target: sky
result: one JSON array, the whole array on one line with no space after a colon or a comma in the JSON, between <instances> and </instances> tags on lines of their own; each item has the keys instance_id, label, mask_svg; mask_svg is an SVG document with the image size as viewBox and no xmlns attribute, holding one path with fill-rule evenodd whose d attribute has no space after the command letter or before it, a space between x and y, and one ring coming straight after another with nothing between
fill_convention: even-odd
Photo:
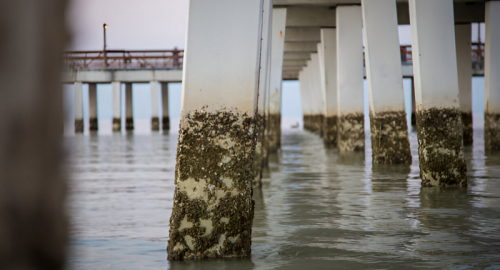
<instances>
[{"instance_id":1,"label":"sky","mask_svg":"<svg viewBox=\"0 0 500 270\"><path fill-rule=\"evenodd\" d=\"M182 50L185 46L189 0L70 0L66 18L73 38L67 50L101 50L103 46L103 24L107 23L107 41L108 49L124 49L128 50L153 49L172 49L176 47ZM297 81L284 81L283 86L283 102L282 113L283 117L295 117L300 118L302 114L299 85ZM139 119L150 119L150 93L148 84L133 84L134 118ZM98 119L111 119L111 86L107 84L98 84ZM181 83L176 83L169 86L169 113L172 118L179 118L180 114L181 90ZM473 113L482 113L484 109L484 78L473 78ZM400 42L403 45L411 45L411 36L409 24L398 27ZM71 106L73 95L73 86L65 86L66 102L69 116L73 115ZM409 97L410 83L406 79L404 83L407 108L410 103ZM472 40L477 42L477 25L472 26ZM85 115L87 115L88 92L84 89ZM482 41L484 41L484 25L481 26ZM365 111L368 112L368 105L365 97Z\"/></svg>"}]
</instances>

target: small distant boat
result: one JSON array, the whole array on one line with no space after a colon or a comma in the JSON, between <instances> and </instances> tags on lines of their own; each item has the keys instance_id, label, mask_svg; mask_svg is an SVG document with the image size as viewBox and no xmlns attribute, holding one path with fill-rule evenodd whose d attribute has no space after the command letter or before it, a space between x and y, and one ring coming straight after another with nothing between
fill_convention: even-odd
<instances>
[{"instance_id":1,"label":"small distant boat","mask_svg":"<svg viewBox=\"0 0 500 270\"><path fill-rule=\"evenodd\" d=\"M300 125L298 121L296 124L291 126L292 129L296 129L299 128Z\"/></svg>"}]
</instances>

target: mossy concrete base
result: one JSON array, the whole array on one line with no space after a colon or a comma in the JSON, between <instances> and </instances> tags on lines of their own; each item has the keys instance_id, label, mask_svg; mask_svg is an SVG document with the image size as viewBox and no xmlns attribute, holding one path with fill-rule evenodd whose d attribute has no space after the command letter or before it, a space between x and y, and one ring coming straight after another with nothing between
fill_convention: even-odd
<instances>
[{"instance_id":1,"label":"mossy concrete base","mask_svg":"<svg viewBox=\"0 0 500 270\"><path fill-rule=\"evenodd\" d=\"M158 131L160 128L159 118L157 117L152 117L151 122L151 129L154 131Z\"/></svg>"},{"instance_id":2,"label":"mossy concrete base","mask_svg":"<svg viewBox=\"0 0 500 270\"><path fill-rule=\"evenodd\" d=\"M268 151L271 153L275 153L280 149L281 143L281 114L270 114L269 117L269 127L268 142L269 140Z\"/></svg>"},{"instance_id":3,"label":"mossy concrete base","mask_svg":"<svg viewBox=\"0 0 500 270\"><path fill-rule=\"evenodd\" d=\"M162 130L169 130L170 128L170 122L169 117L162 117Z\"/></svg>"},{"instance_id":4,"label":"mossy concrete base","mask_svg":"<svg viewBox=\"0 0 500 270\"><path fill-rule=\"evenodd\" d=\"M315 125L314 129L315 133L316 133L322 137L323 137L324 123L324 115L320 114L316 114L315 116L314 114L314 125Z\"/></svg>"},{"instance_id":5,"label":"mossy concrete base","mask_svg":"<svg viewBox=\"0 0 500 270\"><path fill-rule=\"evenodd\" d=\"M323 138L326 145L331 146L337 146L338 144L337 140L338 132L338 118L335 114L335 116L329 116L324 118L323 133Z\"/></svg>"},{"instance_id":6,"label":"mossy concrete base","mask_svg":"<svg viewBox=\"0 0 500 270\"><path fill-rule=\"evenodd\" d=\"M134 122L132 117L128 117L127 119L126 117L125 126L126 130L134 130Z\"/></svg>"},{"instance_id":7,"label":"mossy concrete base","mask_svg":"<svg viewBox=\"0 0 500 270\"><path fill-rule=\"evenodd\" d=\"M74 127L75 133L83 133L84 131L84 120L82 119L75 119L75 124L74 124L75 126Z\"/></svg>"},{"instance_id":8,"label":"mossy concrete base","mask_svg":"<svg viewBox=\"0 0 500 270\"><path fill-rule=\"evenodd\" d=\"M262 181L261 183L262 175L262 168L263 152L264 130L265 126L264 125L264 117L258 114L257 114L255 118L256 145L255 151L254 166L254 172L253 187L258 188L262 186Z\"/></svg>"},{"instance_id":9,"label":"mossy concrete base","mask_svg":"<svg viewBox=\"0 0 500 270\"><path fill-rule=\"evenodd\" d=\"M473 141L473 118L472 113L468 112L462 112L461 115L462 119L463 137L463 142L464 146L468 146L472 145Z\"/></svg>"},{"instance_id":10,"label":"mossy concrete base","mask_svg":"<svg viewBox=\"0 0 500 270\"><path fill-rule=\"evenodd\" d=\"M411 116L410 120L411 118L411 126L416 126L416 120L417 122L416 117L416 116L415 112L412 112Z\"/></svg>"},{"instance_id":11,"label":"mossy concrete base","mask_svg":"<svg viewBox=\"0 0 500 270\"><path fill-rule=\"evenodd\" d=\"M264 171L269 168L269 118L268 114L264 114L263 119L263 127L264 125L263 135L262 156L262 170Z\"/></svg>"},{"instance_id":12,"label":"mossy concrete base","mask_svg":"<svg viewBox=\"0 0 500 270\"><path fill-rule=\"evenodd\" d=\"M463 152L463 139L461 115L460 111L456 108L430 108L432 109L417 111L417 130L419 149L420 173L422 180L422 186L467 186L467 181L466 172L467 170Z\"/></svg>"},{"instance_id":13,"label":"mossy concrete base","mask_svg":"<svg viewBox=\"0 0 500 270\"><path fill-rule=\"evenodd\" d=\"M500 114L489 113L485 113L485 150L490 152L495 151L500 151Z\"/></svg>"},{"instance_id":14,"label":"mossy concrete base","mask_svg":"<svg viewBox=\"0 0 500 270\"><path fill-rule=\"evenodd\" d=\"M365 145L364 119L364 115L361 113L353 113L339 117L338 134L338 144L340 152L364 151Z\"/></svg>"},{"instance_id":15,"label":"mossy concrete base","mask_svg":"<svg viewBox=\"0 0 500 270\"><path fill-rule=\"evenodd\" d=\"M254 206L252 199L252 182L254 175L254 163L256 139L254 118L240 112L232 110L224 110L205 112L204 109L183 115L180 126L176 169L174 203L170 220L170 237L167 248L168 260L199 259L225 257L245 257L251 254L251 237Z\"/></svg>"},{"instance_id":16,"label":"mossy concrete base","mask_svg":"<svg viewBox=\"0 0 500 270\"><path fill-rule=\"evenodd\" d=\"M408 135L408 129L406 115L405 111L389 111L385 112L380 112L375 115L370 114L371 138L372 146L372 155L374 164L411 164L412 160Z\"/></svg>"},{"instance_id":17,"label":"mossy concrete base","mask_svg":"<svg viewBox=\"0 0 500 270\"><path fill-rule=\"evenodd\" d=\"M92 131L97 131L98 129L98 119L96 118L90 118L89 121L89 130Z\"/></svg>"},{"instance_id":18,"label":"mossy concrete base","mask_svg":"<svg viewBox=\"0 0 500 270\"><path fill-rule=\"evenodd\" d=\"M112 130L115 131L120 131L121 129L121 119L119 118L113 118L112 121Z\"/></svg>"},{"instance_id":19,"label":"mossy concrete base","mask_svg":"<svg viewBox=\"0 0 500 270\"><path fill-rule=\"evenodd\" d=\"M305 130L311 131L313 130L311 120L312 122L311 116L309 115L304 115L303 118L303 125Z\"/></svg>"}]
</instances>

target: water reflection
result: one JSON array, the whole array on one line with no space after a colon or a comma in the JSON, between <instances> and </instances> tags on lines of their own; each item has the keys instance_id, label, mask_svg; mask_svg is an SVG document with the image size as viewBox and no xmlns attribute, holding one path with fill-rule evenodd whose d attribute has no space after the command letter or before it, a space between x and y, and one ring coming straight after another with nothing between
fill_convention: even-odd
<instances>
[{"instance_id":1,"label":"water reflection","mask_svg":"<svg viewBox=\"0 0 500 270\"><path fill-rule=\"evenodd\" d=\"M328 269L335 268L358 269L410 269L423 267L433 269L498 269L500 265L500 155L485 155L481 131L474 131L474 145L464 150L468 165L469 185L467 189L449 189L421 188L420 183L415 131L409 135L414 164L396 166L372 165L369 138L366 153L340 154L336 148L325 148L321 139L312 133L299 131L283 131L282 152L270 157L270 167L263 180L263 189L254 191L255 213L253 232L252 257L248 259L234 259L167 263L165 250L168 234L168 221L172 205L177 134L154 133L147 135L113 133L109 136L79 135L68 139L72 156L71 168L73 176L69 209L73 223L70 269L146 269L150 268L193 269Z\"/></svg>"}]
</instances>

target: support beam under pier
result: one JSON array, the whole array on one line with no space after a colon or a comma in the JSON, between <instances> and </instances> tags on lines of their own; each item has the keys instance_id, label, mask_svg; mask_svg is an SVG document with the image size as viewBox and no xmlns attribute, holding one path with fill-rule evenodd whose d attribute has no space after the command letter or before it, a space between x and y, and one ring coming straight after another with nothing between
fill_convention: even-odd
<instances>
[{"instance_id":1,"label":"support beam under pier","mask_svg":"<svg viewBox=\"0 0 500 270\"><path fill-rule=\"evenodd\" d=\"M126 130L134 130L133 109L133 104L132 87L132 83L125 83L125 126Z\"/></svg>"},{"instance_id":2,"label":"support beam under pier","mask_svg":"<svg viewBox=\"0 0 500 270\"><path fill-rule=\"evenodd\" d=\"M486 37L485 44L485 97L486 101L485 112L485 151L500 151L500 1L491 1L486 3L486 16L485 33Z\"/></svg>"},{"instance_id":3,"label":"support beam under pier","mask_svg":"<svg viewBox=\"0 0 500 270\"><path fill-rule=\"evenodd\" d=\"M365 145L363 86L363 55L362 32L362 15L360 6L339 6L336 8L337 54L337 75L338 105L339 126L338 127L338 145L341 152L364 151Z\"/></svg>"},{"instance_id":4,"label":"support beam under pier","mask_svg":"<svg viewBox=\"0 0 500 270\"><path fill-rule=\"evenodd\" d=\"M283 60L284 52L284 45L286 22L287 12L287 8L274 8L272 17L272 38L271 53L270 86L270 99L269 132L268 136L269 144L268 150L271 154L277 152L281 145L281 97Z\"/></svg>"},{"instance_id":5,"label":"support beam under pier","mask_svg":"<svg viewBox=\"0 0 500 270\"><path fill-rule=\"evenodd\" d=\"M121 114L122 110L121 101L121 83L116 81L111 83L112 89L112 93L113 105L112 103L113 108L112 117L113 115L112 124L112 130L115 131L121 131Z\"/></svg>"},{"instance_id":6,"label":"support beam under pier","mask_svg":"<svg viewBox=\"0 0 500 270\"><path fill-rule=\"evenodd\" d=\"M162 82L161 84L162 108L162 130L167 131L170 129L169 109L168 104L168 94L169 96L168 83L166 82Z\"/></svg>"},{"instance_id":7,"label":"support beam under pier","mask_svg":"<svg viewBox=\"0 0 500 270\"><path fill-rule=\"evenodd\" d=\"M472 93L472 74L471 69L472 65L471 42L471 24L463 24L455 25L455 33L457 57L457 64L459 84L459 102L462 120L463 132L463 145L472 145L473 141Z\"/></svg>"},{"instance_id":8,"label":"support beam under pier","mask_svg":"<svg viewBox=\"0 0 500 270\"><path fill-rule=\"evenodd\" d=\"M323 58L325 73L325 116L323 126L323 138L326 145L337 146L338 124L338 112L337 89L337 72L336 29L332 28L321 29L321 41L323 53Z\"/></svg>"},{"instance_id":9,"label":"support beam under pier","mask_svg":"<svg viewBox=\"0 0 500 270\"><path fill-rule=\"evenodd\" d=\"M459 105L459 93L457 63L457 58L455 46L453 1L431 1L409 0L411 26L413 58L413 64L415 76L415 92L417 112L417 133L419 146L420 173L422 180L422 186L467 186L466 167L463 151L463 139L461 115Z\"/></svg>"},{"instance_id":10,"label":"support beam under pier","mask_svg":"<svg viewBox=\"0 0 500 270\"><path fill-rule=\"evenodd\" d=\"M84 131L83 107L83 99L82 90L83 86L82 82L75 82L74 85L75 92L74 101L74 115L75 113L74 127L75 133L83 133Z\"/></svg>"},{"instance_id":11,"label":"support beam under pier","mask_svg":"<svg viewBox=\"0 0 500 270\"><path fill-rule=\"evenodd\" d=\"M253 215L252 186L256 136L255 127L259 78L262 13L263 0L221 0L217 1L191 0L189 7L186 54L184 58L182 107L177 158L174 202L170 224L170 236L167 249L169 260L198 259L225 257L248 257L251 252L251 236Z\"/></svg>"},{"instance_id":12,"label":"support beam under pier","mask_svg":"<svg viewBox=\"0 0 500 270\"><path fill-rule=\"evenodd\" d=\"M159 82L157 81L151 81L150 83L151 95L151 128L153 131L157 131L160 129L159 114Z\"/></svg>"},{"instance_id":13,"label":"support beam under pier","mask_svg":"<svg viewBox=\"0 0 500 270\"><path fill-rule=\"evenodd\" d=\"M92 131L96 131L98 130L98 126L97 105L97 84L93 83L89 83L88 85L89 101L89 130Z\"/></svg>"},{"instance_id":14,"label":"support beam under pier","mask_svg":"<svg viewBox=\"0 0 500 270\"><path fill-rule=\"evenodd\" d=\"M411 164L412 160L408 135L408 128L404 102L403 79L401 65L396 8L395 0L362 0L362 9L364 30L366 74L368 86L368 95L369 99L372 154L374 164Z\"/></svg>"}]
</instances>

